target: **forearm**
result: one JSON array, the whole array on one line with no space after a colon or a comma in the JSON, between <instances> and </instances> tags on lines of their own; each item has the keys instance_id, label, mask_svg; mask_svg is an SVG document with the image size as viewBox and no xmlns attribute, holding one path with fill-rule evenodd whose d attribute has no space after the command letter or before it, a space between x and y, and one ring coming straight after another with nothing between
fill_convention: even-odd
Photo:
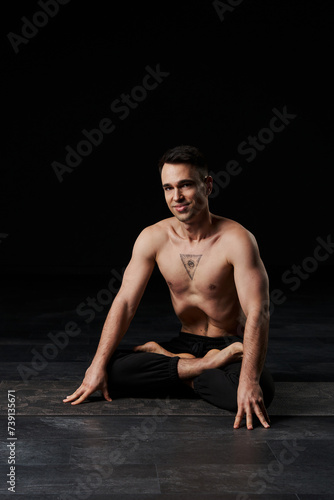
<instances>
[{"instance_id":1,"label":"forearm","mask_svg":"<svg viewBox=\"0 0 334 500\"><path fill-rule=\"evenodd\" d=\"M267 351L269 324L269 316L260 312L256 312L248 315L245 327L243 344L244 348L242 365L240 377L240 381L246 381L258 383L261 375L265 360Z\"/></svg>"},{"instance_id":2,"label":"forearm","mask_svg":"<svg viewBox=\"0 0 334 500\"><path fill-rule=\"evenodd\" d=\"M106 367L109 361L127 330L134 315L134 310L129 305L127 301L118 296L116 296L104 324L96 353L93 360L93 363Z\"/></svg>"}]
</instances>

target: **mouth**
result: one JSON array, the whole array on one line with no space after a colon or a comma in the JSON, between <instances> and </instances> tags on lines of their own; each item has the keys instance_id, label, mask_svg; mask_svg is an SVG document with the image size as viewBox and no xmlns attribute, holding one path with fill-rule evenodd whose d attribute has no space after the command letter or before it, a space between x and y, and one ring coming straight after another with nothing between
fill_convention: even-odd
<instances>
[{"instance_id":1,"label":"mouth","mask_svg":"<svg viewBox=\"0 0 334 500\"><path fill-rule=\"evenodd\" d=\"M186 210L189 204L185 204L181 205L177 205L173 206L174 209L179 212L182 212Z\"/></svg>"}]
</instances>

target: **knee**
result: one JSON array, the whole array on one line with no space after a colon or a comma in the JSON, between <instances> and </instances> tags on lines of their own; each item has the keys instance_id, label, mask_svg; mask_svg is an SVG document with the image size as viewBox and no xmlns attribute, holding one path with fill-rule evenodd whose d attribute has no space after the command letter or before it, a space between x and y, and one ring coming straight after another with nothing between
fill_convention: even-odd
<instances>
[{"instance_id":1,"label":"knee","mask_svg":"<svg viewBox=\"0 0 334 500\"><path fill-rule=\"evenodd\" d=\"M239 377L235 374L229 374L228 376L218 369L214 369L212 370L207 370L197 377L194 381L194 390L201 398L219 408L233 412L237 412L237 392Z\"/></svg>"}]
</instances>

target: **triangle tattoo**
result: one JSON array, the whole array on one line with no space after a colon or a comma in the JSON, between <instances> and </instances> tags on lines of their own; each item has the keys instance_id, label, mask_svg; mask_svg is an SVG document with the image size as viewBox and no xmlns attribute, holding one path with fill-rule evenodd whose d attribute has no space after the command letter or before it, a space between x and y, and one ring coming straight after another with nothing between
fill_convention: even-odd
<instances>
[{"instance_id":1,"label":"triangle tattoo","mask_svg":"<svg viewBox=\"0 0 334 500\"><path fill-rule=\"evenodd\" d=\"M196 270L199 262L202 256L203 255L184 254L180 254L181 259L186 270L191 280L193 279Z\"/></svg>"}]
</instances>

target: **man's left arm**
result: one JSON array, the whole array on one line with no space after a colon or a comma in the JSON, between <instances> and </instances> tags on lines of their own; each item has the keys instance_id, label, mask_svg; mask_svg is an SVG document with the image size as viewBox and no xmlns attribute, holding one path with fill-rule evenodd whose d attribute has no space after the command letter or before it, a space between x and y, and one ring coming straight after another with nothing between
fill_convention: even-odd
<instances>
[{"instance_id":1,"label":"man's left arm","mask_svg":"<svg viewBox=\"0 0 334 500\"><path fill-rule=\"evenodd\" d=\"M234 267L234 277L237 291L241 306L246 318L243 343L244 347L243 358L239 382L237 402L238 409L233 428L239 428L242 419L246 414L246 425L248 429L253 429L253 414L255 414L265 428L270 427L270 421L264 403L262 390L259 383L266 356L268 340L269 322L269 287L267 274L259 253L258 247L254 236L243 228L239 228L233 238L233 254L230 261Z\"/></svg>"}]
</instances>

